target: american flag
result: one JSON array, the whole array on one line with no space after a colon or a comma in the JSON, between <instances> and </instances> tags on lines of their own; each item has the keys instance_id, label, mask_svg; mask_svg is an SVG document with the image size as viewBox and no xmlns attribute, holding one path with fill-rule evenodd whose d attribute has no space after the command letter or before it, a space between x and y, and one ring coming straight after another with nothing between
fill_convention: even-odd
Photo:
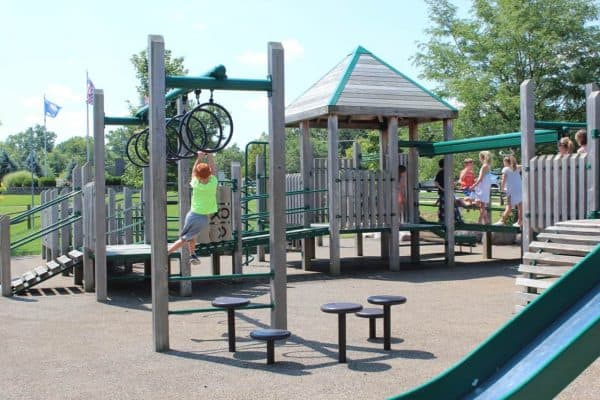
<instances>
[{"instance_id":1,"label":"american flag","mask_svg":"<svg viewBox=\"0 0 600 400\"><path fill-rule=\"evenodd\" d=\"M95 87L92 81L88 78L87 81L87 96L86 103L92 105L94 104L94 93Z\"/></svg>"}]
</instances>

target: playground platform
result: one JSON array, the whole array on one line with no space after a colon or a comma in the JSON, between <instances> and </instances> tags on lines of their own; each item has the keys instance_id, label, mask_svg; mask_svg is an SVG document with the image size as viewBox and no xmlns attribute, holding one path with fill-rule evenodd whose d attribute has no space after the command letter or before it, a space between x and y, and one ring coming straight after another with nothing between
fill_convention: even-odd
<instances>
[{"instance_id":1,"label":"playground platform","mask_svg":"<svg viewBox=\"0 0 600 400\"><path fill-rule=\"evenodd\" d=\"M150 288L149 282L110 282L108 304L97 303L94 296L72 285L72 277L58 276L41 284L27 295L0 299L0 335L2 342L0 381L2 398L61 399L189 399L196 398L219 399L344 399L383 399L422 384L454 364L512 317L519 252L518 246L499 246L494 260L481 261L482 245L466 253L456 254L457 267L449 270L443 263L443 247L435 245L421 247L424 263L419 267L409 265L408 248L401 249L401 265L408 268L398 273L389 272L379 258L379 239L364 239L366 257L354 257L354 239L341 239L341 276L329 276L327 238L318 249L313 272L301 271L300 253L288 253L288 327L293 337L275 347L276 364L265 365L265 344L249 338L250 330L269 325L269 309L245 310L236 314L237 353L228 353L226 313L220 312L169 317L171 352L157 353L153 351ZM321 304L336 301L356 302L367 306L366 297L375 294L399 294L409 301L392 309L392 351L382 350L382 339L368 340L367 320L347 316L347 364L337 363L337 322L319 309ZM214 297L226 295L248 297L258 304L268 302L268 282L257 280L240 283L194 282L192 299L178 297L175 285L171 291L171 309L208 306ZM593 399L600 391L600 362L596 361L556 398L561 399ZM16 256L12 261L15 272L29 270L40 259ZM268 264L254 261L243 272L267 272ZM210 260L203 257L203 264L193 267L193 273L209 273ZM230 274L230 257L222 257L221 272ZM381 338L383 328L378 321L377 334ZM142 265L133 267L143 272Z\"/></svg>"}]
</instances>

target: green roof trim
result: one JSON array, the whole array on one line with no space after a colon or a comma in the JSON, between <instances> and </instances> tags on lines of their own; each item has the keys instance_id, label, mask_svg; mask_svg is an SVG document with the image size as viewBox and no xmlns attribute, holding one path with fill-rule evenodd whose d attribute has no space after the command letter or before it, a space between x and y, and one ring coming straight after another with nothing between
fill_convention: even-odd
<instances>
[{"instance_id":1,"label":"green roof trim","mask_svg":"<svg viewBox=\"0 0 600 400\"><path fill-rule=\"evenodd\" d=\"M342 77L328 104L331 106L336 104L350 77L359 59L361 54L365 54L366 50L362 47L358 46L352 55L352 59L347 66L345 71Z\"/></svg>"},{"instance_id":2,"label":"green roof trim","mask_svg":"<svg viewBox=\"0 0 600 400\"><path fill-rule=\"evenodd\" d=\"M398 142L401 147L417 147L420 155L427 156L432 156L488 150L521 146L521 132L510 133L462 139L431 143L423 142ZM550 143L555 143L558 139L557 131L553 130L535 130L535 144Z\"/></svg>"},{"instance_id":3,"label":"green roof trim","mask_svg":"<svg viewBox=\"0 0 600 400\"><path fill-rule=\"evenodd\" d=\"M398 70L372 53L367 51L359 46L359 49L362 49L364 52L360 54L368 54L381 63L389 68L393 71L400 76L413 84L438 101L443 104L451 110L458 112L459 110L454 107L438 96L421 85Z\"/></svg>"}]
</instances>

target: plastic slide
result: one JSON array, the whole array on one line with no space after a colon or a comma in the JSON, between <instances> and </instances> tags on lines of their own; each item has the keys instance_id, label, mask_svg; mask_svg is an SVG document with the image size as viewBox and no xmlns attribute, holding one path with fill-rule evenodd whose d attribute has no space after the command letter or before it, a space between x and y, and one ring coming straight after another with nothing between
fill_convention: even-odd
<instances>
[{"instance_id":1,"label":"plastic slide","mask_svg":"<svg viewBox=\"0 0 600 400\"><path fill-rule=\"evenodd\" d=\"M403 394L395 396L389 399L548 399L554 397L600 355L600 244L558 281L467 356L451 368L425 384Z\"/></svg>"}]
</instances>

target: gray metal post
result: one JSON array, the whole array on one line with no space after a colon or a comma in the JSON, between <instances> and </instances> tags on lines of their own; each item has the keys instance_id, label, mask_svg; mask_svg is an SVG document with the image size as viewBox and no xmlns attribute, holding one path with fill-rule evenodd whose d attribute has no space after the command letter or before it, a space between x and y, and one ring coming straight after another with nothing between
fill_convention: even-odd
<instances>
[{"instance_id":1,"label":"gray metal post","mask_svg":"<svg viewBox=\"0 0 600 400\"><path fill-rule=\"evenodd\" d=\"M133 214L132 209L133 205L132 196L132 190L127 187L123 187L123 213L124 235L124 244L133 244L133 229L132 225L133 221Z\"/></svg>"},{"instance_id":2,"label":"gray metal post","mask_svg":"<svg viewBox=\"0 0 600 400\"><path fill-rule=\"evenodd\" d=\"M87 207L85 206L94 204L94 199L87 198L84 196L93 196L93 193L86 193L84 190L83 199L82 219L83 241L83 262L83 272L84 292L93 292L95 285L93 260L90 253L93 251L92 238L92 227L94 214L93 207ZM86 185L91 182L91 166L89 162L87 162L82 166L81 173L81 187L82 191Z\"/></svg>"},{"instance_id":3,"label":"gray metal post","mask_svg":"<svg viewBox=\"0 0 600 400\"><path fill-rule=\"evenodd\" d=\"M144 243L148 244L151 243L152 222L151 217L150 205L151 191L151 181L152 181L149 167L147 167L142 169L143 176L142 199L142 213L144 224Z\"/></svg>"},{"instance_id":4,"label":"gray metal post","mask_svg":"<svg viewBox=\"0 0 600 400\"><path fill-rule=\"evenodd\" d=\"M269 125L269 191L271 195L269 199L270 255L270 269L274 276L271 280L271 293L275 306L271 312L271 328L286 329L287 325L287 297L286 288L287 280L286 241L281 239L286 236L285 201L284 195L285 181L285 132L284 77L284 51L281 43L271 42L268 45L268 70L272 83L272 90L269 97L268 113Z\"/></svg>"},{"instance_id":5,"label":"gray metal post","mask_svg":"<svg viewBox=\"0 0 600 400\"><path fill-rule=\"evenodd\" d=\"M265 176L264 159L265 159L263 155L257 155L255 163L256 179L256 192L258 196L266 194L266 183ZM263 232L265 228L262 215L267 211L266 203L267 203L266 199L259 198L257 201L257 211L260 216L257 224L259 232ZM257 257L259 261L264 262L265 260L265 246L261 245L257 245Z\"/></svg>"},{"instance_id":6,"label":"gray metal post","mask_svg":"<svg viewBox=\"0 0 600 400\"><path fill-rule=\"evenodd\" d=\"M385 171L387 171L389 167L388 153L390 149L388 141L389 136L388 131L382 129L380 132L379 148L380 152L379 168L382 175L382 184L384 188L384 193L391 193L391 187L390 182L385 180ZM382 259L389 259L389 244L390 236L388 232L382 232L380 238L380 253ZM391 210L389 199L384 197L382 200L383 204L383 210L385 222L389 227Z\"/></svg>"},{"instance_id":7,"label":"gray metal post","mask_svg":"<svg viewBox=\"0 0 600 400\"><path fill-rule=\"evenodd\" d=\"M600 211L600 145L600 138L596 137L594 133L597 134L600 129L600 93L597 86L589 84L586 88L586 92L590 92L587 98L586 109L587 131L587 156L590 167L588 171L589 177L589 185L587 189L587 209L590 211Z\"/></svg>"},{"instance_id":8,"label":"gray metal post","mask_svg":"<svg viewBox=\"0 0 600 400\"><path fill-rule=\"evenodd\" d=\"M417 148L411 147L408 151L408 162L406 175L407 177L407 186L406 203L408 207L408 223L417 224L420 222L419 213L419 193L418 170L418 161L419 157ZM419 230L411 231L411 263L419 263L420 261ZM418 140L418 123L414 120L409 120L409 140L414 141Z\"/></svg>"},{"instance_id":9,"label":"gray metal post","mask_svg":"<svg viewBox=\"0 0 600 400\"><path fill-rule=\"evenodd\" d=\"M340 202L338 194L339 163L338 154L338 119L337 115L329 115L328 120L328 147L327 170L327 184L328 192L327 196L329 227L330 273L336 275L340 275L340 225L338 216L340 215Z\"/></svg>"},{"instance_id":10,"label":"gray metal post","mask_svg":"<svg viewBox=\"0 0 600 400\"><path fill-rule=\"evenodd\" d=\"M150 233L151 241L151 270L152 292L153 332L155 347L155 351L167 351L169 346L168 295L168 272L166 208L166 163L165 106L165 90L164 41L161 35L148 35L148 54L149 112L148 116L150 144L150 181L151 195L147 200L150 206L147 210L151 217L152 229Z\"/></svg>"},{"instance_id":11,"label":"gray metal post","mask_svg":"<svg viewBox=\"0 0 600 400\"><path fill-rule=\"evenodd\" d=\"M185 216L190 209L191 204L190 191L190 164L189 160L184 158L178 161L178 188L179 200L178 204L179 208L179 228L182 230L185 222ZM190 254L187 246L183 246L180 250L180 258L179 262L180 268L180 272L182 276L191 276ZM192 296L192 281L180 281L180 296ZM180 96L176 102L178 116L186 112L183 100ZM187 141L186 135L182 135L182 140Z\"/></svg>"},{"instance_id":12,"label":"gray metal post","mask_svg":"<svg viewBox=\"0 0 600 400\"><path fill-rule=\"evenodd\" d=\"M353 168L356 170L360 170L361 159L362 157L360 144L356 140L353 144ZM355 241L356 253L357 256L363 256L363 234L359 232L356 235ZM356 190L355 183L352 189Z\"/></svg>"},{"instance_id":13,"label":"gray metal post","mask_svg":"<svg viewBox=\"0 0 600 400\"><path fill-rule=\"evenodd\" d=\"M389 237L388 249L389 259L389 265L390 271L400 271L399 248L399 218L398 195L398 182L399 178L398 171L398 117L389 117L388 122L388 168L390 172L391 181L390 200L390 210L391 214L389 219L391 231Z\"/></svg>"},{"instance_id":14,"label":"gray metal post","mask_svg":"<svg viewBox=\"0 0 600 400\"><path fill-rule=\"evenodd\" d=\"M534 99L535 83L531 80L525 80L520 87L520 110L521 150L522 180L523 202L522 248L523 253L527 251L533 235L531 220L531 207L529 194L530 184L529 160L535 155L535 97Z\"/></svg>"},{"instance_id":15,"label":"gray metal post","mask_svg":"<svg viewBox=\"0 0 600 400\"><path fill-rule=\"evenodd\" d=\"M444 157L444 201L445 207L444 214L445 218L444 222L446 235L445 242L445 256L448 267L453 267L455 263L455 204L453 168L453 154L446 154ZM448 141L453 139L453 127L452 120L444 118L443 123L444 141Z\"/></svg>"},{"instance_id":16,"label":"gray metal post","mask_svg":"<svg viewBox=\"0 0 600 400\"><path fill-rule=\"evenodd\" d=\"M242 212L241 203L241 167L239 162L231 162L231 178L237 182L237 189L232 192L231 210L232 220L232 230L237 233L236 240L232 255L232 264L233 273L238 274L242 274L242 220L241 216Z\"/></svg>"},{"instance_id":17,"label":"gray metal post","mask_svg":"<svg viewBox=\"0 0 600 400\"><path fill-rule=\"evenodd\" d=\"M2 286L2 296L7 297L12 296L11 279L11 263L10 240L10 217L6 215L0 215L0 282Z\"/></svg>"},{"instance_id":18,"label":"gray metal post","mask_svg":"<svg viewBox=\"0 0 600 400\"><path fill-rule=\"evenodd\" d=\"M105 190L105 174L104 109L104 97L103 90L96 89L94 97L93 118L94 152L94 165L95 199L94 215L95 249L94 254L96 297L98 301L103 301L107 300L107 271L106 248L106 213Z\"/></svg>"},{"instance_id":19,"label":"gray metal post","mask_svg":"<svg viewBox=\"0 0 600 400\"><path fill-rule=\"evenodd\" d=\"M72 243L73 249L79 250L83 252L83 223L81 219L73 224L73 241ZM73 191L82 191L82 167L78 166L73 169L72 176ZM76 214L83 215L83 196L81 193L73 197L73 212ZM80 265L74 268L74 285L80 285L83 283L83 267Z\"/></svg>"},{"instance_id":20,"label":"gray metal post","mask_svg":"<svg viewBox=\"0 0 600 400\"><path fill-rule=\"evenodd\" d=\"M304 190L312 190L316 189L312 185L312 170L314 163L314 156L312 146L310 139L310 126L308 121L302 121L300 124L300 158L302 183ZM310 270L311 262L315 255L315 238L311 237L302 239L302 266L303 270ZM314 209L314 193L305 193L303 196L303 204L310 209ZM309 228L314 219L314 212L306 212L304 215L304 227Z\"/></svg>"}]
</instances>

